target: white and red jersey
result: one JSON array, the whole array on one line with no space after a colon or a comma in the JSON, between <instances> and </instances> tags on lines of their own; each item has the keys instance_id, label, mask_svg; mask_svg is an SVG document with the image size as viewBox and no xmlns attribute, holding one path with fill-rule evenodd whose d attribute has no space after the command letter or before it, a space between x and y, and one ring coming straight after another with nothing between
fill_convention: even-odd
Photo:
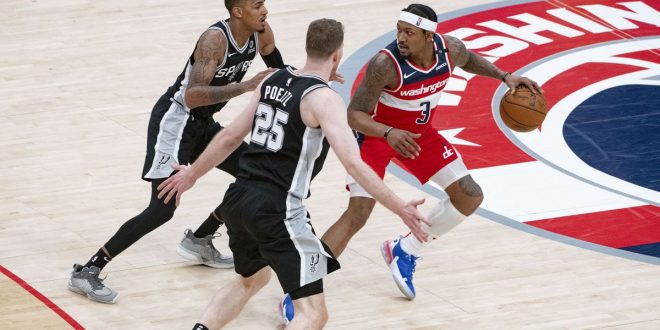
<instances>
[{"instance_id":1,"label":"white and red jersey","mask_svg":"<svg viewBox=\"0 0 660 330\"><path fill-rule=\"evenodd\" d=\"M374 120L387 125L417 133L421 133L428 128L432 121L434 111L440 98L440 93L444 88L451 74L451 64L445 40L440 34L434 34L435 61L429 68L422 68L402 57L398 49L396 40L380 51L392 59L397 69L399 82L395 89L385 89L381 95L372 115Z\"/></svg>"}]
</instances>

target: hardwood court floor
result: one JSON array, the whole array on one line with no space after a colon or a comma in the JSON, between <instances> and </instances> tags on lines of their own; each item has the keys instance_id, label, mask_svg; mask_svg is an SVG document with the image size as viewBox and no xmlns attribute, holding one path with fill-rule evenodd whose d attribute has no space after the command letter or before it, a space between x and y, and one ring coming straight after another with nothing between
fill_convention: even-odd
<instances>
[{"instance_id":1,"label":"hardwood court floor","mask_svg":"<svg viewBox=\"0 0 660 330\"><path fill-rule=\"evenodd\" d=\"M5 0L0 3L0 144L3 155L3 170L0 177L0 264L20 277L89 329L190 329L217 288L236 275L230 270L219 270L187 264L174 251L185 227L196 227L218 203L231 177L218 171L206 177L187 195L175 218L134 245L109 264L107 284L122 295L116 305L96 304L65 289L72 263L86 261L124 221L141 211L146 204L150 186L140 180L149 111L153 104L180 72L203 28L227 16L222 1L169 1ZM328 277L325 286L331 317L327 329L613 329L660 329L660 272L657 266L597 253L534 236L475 216L428 248L415 276L419 297L412 303L401 298L380 256L378 246L381 241L405 230L403 224L379 205L365 228L354 239L340 259L344 269ZM309 21L322 17L337 18L346 24L345 57L392 28L403 2L383 0L359 1L323 1L278 0L267 2L278 46L288 64L303 66L304 32ZM0 275L0 329L52 328L61 329L70 327L42 303ZM345 207L348 196L343 187L345 172L332 154L322 174L313 182L313 197L307 201L317 231L321 233L335 221ZM275 310L282 293L274 279L228 328L237 329L275 328L281 324ZM438 13L493 1L488 0L432 2ZM225 123L238 113L248 100L246 95L233 100L216 118ZM385 181L399 193L410 199L424 194L390 176ZM258 58L247 76L265 67ZM227 252L225 236L216 240L216 246ZM426 212L432 207L432 199L421 208Z\"/></svg>"}]
</instances>

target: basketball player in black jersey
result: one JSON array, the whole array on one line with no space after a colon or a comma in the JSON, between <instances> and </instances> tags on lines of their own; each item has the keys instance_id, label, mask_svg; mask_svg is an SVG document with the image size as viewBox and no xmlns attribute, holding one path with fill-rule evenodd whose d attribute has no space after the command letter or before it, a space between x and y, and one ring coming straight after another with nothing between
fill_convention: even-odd
<instances>
[{"instance_id":1,"label":"basketball player in black jersey","mask_svg":"<svg viewBox=\"0 0 660 330\"><path fill-rule=\"evenodd\" d=\"M433 84L439 76L450 77L440 69L451 70L456 66L468 72L501 80L515 92L515 87L521 84L538 93L543 93L537 83L528 78L507 73L477 54L468 50L460 40L448 35L437 34L437 15L431 7L421 4L411 4L402 10L396 24L396 39L370 59L363 79L354 94L348 107L348 117L351 127L362 134L359 140L362 158L382 176L389 161L396 158L404 163L407 172L419 179L420 183L431 182L444 189L449 198L439 200L427 217L432 224L427 230L435 238L447 233L475 211L481 202L483 197L480 187L473 179L452 145L441 136L430 125L434 111L424 113L423 105L442 90L420 92L413 98L402 98L404 91L415 91L415 80ZM323 235L322 239L338 258L342 254L349 241L366 223L377 201L367 194L352 180L348 180L347 185L350 189L350 198L347 209L341 216ZM409 299L415 299L413 280L416 263L422 248L427 244L412 234L393 241L386 241L382 246L381 252L400 291ZM295 320L289 297L285 295L280 308L285 321Z\"/></svg>"},{"instance_id":2,"label":"basketball player in black jersey","mask_svg":"<svg viewBox=\"0 0 660 330\"><path fill-rule=\"evenodd\" d=\"M341 97L328 86L328 81L334 79L343 51L343 28L341 23L330 19L312 21L307 32L306 46L307 58L305 66L299 71L289 67L280 70L268 77L254 93L248 106L226 129L219 133L192 166L174 165L179 172L159 186L160 196L167 202L176 195L177 204L183 192L192 187L196 180L226 158L242 144L243 137L251 132L251 139L248 149L242 154L237 180L228 190L220 207L220 217L226 221L229 237L229 245L234 255L236 271L240 276L219 290L194 328L199 330L220 328L236 317L250 298L268 283L271 272L268 266L274 270L284 291L293 297L297 315L288 327L299 329L318 329L324 326L328 318L323 292L322 278L340 266L326 245L315 235L302 200L308 197L311 181L321 169L330 145L347 171L387 208L402 218L404 222L419 239L425 241L427 237L421 227L422 223L429 224L416 208L424 200L416 200L406 203L394 194L361 159L351 130L348 125L346 108Z\"/></svg>"},{"instance_id":3,"label":"basketball player in black jersey","mask_svg":"<svg viewBox=\"0 0 660 330\"><path fill-rule=\"evenodd\" d=\"M174 202L164 203L156 197L156 187L173 173L172 164L189 164L195 160L211 140L222 128L211 116L221 110L231 98L255 89L264 77L275 69L264 70L249 80L242 82L244 75L258 52L268 67L279 68L284 66L282 58L275 45L273 33L266 21L267 13L263 0L224 0L231 17L211 26L202 34L182 73L156 104L152 111L148 129L147 149L142 178L151 182L152 192L149 205L143 212L124 223L114 235L90 259L85 265L75 265L69 281L69 289L92 300L105 303L115 303L119 294L109 288L98 277L101 270L109 261L144 236L172 218L176 207ZM222 256L213 246L211 239L222 223L216 209L194 233L188 228L176 251L187 259L216 268L233 268L233 258ZM241 153L247 149L247 144L243 142L223 163L219 162L213 165L235 177L238 171L238 160Z\"/></svg>"}]
</instances>

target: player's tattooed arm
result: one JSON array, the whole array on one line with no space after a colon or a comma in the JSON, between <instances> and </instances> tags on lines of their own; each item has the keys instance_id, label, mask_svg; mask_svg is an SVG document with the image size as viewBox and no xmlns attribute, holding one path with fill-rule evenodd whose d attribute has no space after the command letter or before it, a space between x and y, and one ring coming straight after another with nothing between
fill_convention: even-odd
<instances>
[{"instance_id":1,"label":"player's tattooed arm","mask_svg":"<svg viewBox=\"0 0 660 330\"><path fill-rule=\"evenodd\" d=\"M389 126L376 122L371 117L371 113L374 109L385 87L394 88L398 85L399 80L396 67L390 58L386 55L382 53L378 53L369 62L364 78L358 87L348 106L348 118L350 127L366 135L382 137Z\"/></svg>"},{"instance_id":2,"label":"player's tattooed arm","mask_svg":"<svg viewBox=\"0 0 660 330\"><path fill-rule=\"evenodd\" d=\"M447 42L448 50L451 58L454 64L467 72L498 79L502 79L506 73L479 55L467 49L463 42L456 38L448 35L443 36Z\"/></svg>"},{"instance_id":3,"label":"player's tattooed arm","mask_svg":"<svg viewBox=\"0 0 660 330\"><path fill-rule=\"evenodd\" d=\"M214 77L217 66L221 62L225 55L227 44L227 40L225 36L222 32L215 30L207 30L200 38L194 53L194 63L191 69L189 80L189 84L185 94L185 102L188 108L192 109L203 106L219 103L246 92L239 84L232 84L225 86L208 86Z\"/></svg>"},{"instance_id":4,"label":"player's tattooed arm","mask_svg":"<svg viewBox=\"0 0 660 330\"><path fill-rule=\"evenodd\" d=\"M502 70L481 56L467 49L463 42L456 38L448 35L443 36L447 42L448 50L454 64L464 70L464 71L501 80L511 89L515 92L516 87L520 85L524 85L534 92L544 93L536 82L528 78L511 74Z\"/></svg>"},{"instance_id":5,"label":"player's tattooed arm","mask_svg":"<svg viewBox=\"0 0 660 330\"><path fill-rule=\"evenodd\" d=\"M376 106L381 94L385 88L394 89L398 87L400 80L395 64L390 57L382 53L379 53L373 57L368 65L364 79L359 86L354 96L349 105L348 117L350 126L357 131L369 136L385 138L390 146L406 158L416 158L421 150L419 146L414 140L421 135L412 133L408 131L389 126L375 121L370 114Z\"/></svg>"},{"instance_id":6,"label":"player's tattooed arm","mask_svg":"<svg viewBox=\"0 0 660 330\"><path fill-rule=\"evenodd\" d=\"M259 73L254 77L246 81L239 83L220 86L208 86L214 77L217 67L222 61L225 55L227 44L227 40L224 34L217 30L208 30L201 36L196 48L193 56L195 61L191 69L188 87L184 96L185 103L188 108L193 109L202 106L210 105L226 101L243 93L254 90L259 84L272 70L266 70Z\"/></svg>"}]
</instances>

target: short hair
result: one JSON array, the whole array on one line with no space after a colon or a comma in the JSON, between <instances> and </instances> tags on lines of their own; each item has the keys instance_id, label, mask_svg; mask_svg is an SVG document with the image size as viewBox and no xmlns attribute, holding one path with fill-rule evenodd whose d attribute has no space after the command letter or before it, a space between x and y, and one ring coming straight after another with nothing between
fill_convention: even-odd
<instances>
[{"instance_id":1,"label":"short hair","mask_svg":"<svg viewBox=\"0 0 660 330\"><path fill-rule=\"evenodd\" d=\"M231 15L232 8L238 6L242 0L225 0L225 6Z\"/></svg>"},{"instance_id":2,"label":"short hair","mask_svg":"<svg viewBox=\"0 0 660 330\"><path fill-rule=\"evenodd\" d=\"M434 22L437 22L437 15L433 9L428 6L421 4L410 4L410 5L402 10L403 11L409 12L419 16L430 20Z\"/></svg>"},{"instance_id":3,"label":"short hair","mask_svg":"<svg viewBox=\"0 0 660 330\"><path fill-rule=\"evenodd\" d=\"M319 58L327 58L338 49L343 44L344 36L343 25L341 22L331 19L324 18L312 21L308 28L306 38L306 51L308 56Z\"/></svg>"}]
</instances>

